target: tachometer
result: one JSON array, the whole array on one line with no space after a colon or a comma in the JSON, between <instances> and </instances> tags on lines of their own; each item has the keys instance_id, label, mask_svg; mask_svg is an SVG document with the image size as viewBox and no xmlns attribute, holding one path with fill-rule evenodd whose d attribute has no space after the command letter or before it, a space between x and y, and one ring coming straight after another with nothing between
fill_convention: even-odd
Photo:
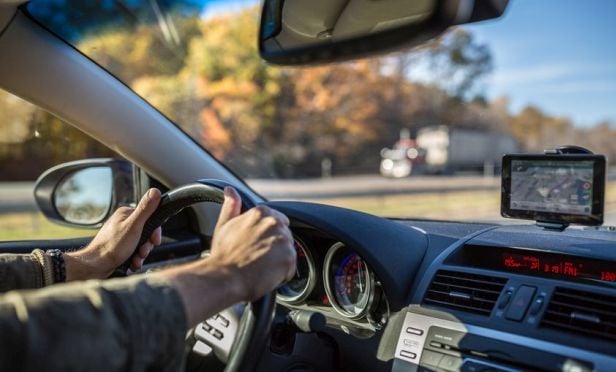
<instances>
[{"instance_id":1,"label":"tachometer","mask_svg":"<svg viewBox=\"0 0 616 372\"><path fill-rule=\"evenodd\" d=\"M338 243L331 247L326 256L325 261L324 280L326 284L326 291L332 305L341 314L351 318L358 318L365 314L371 303L374 292L374 279L365 261L356 253L348 249L342 243Z\"/></svg>"},{"instance_id":2,"label":"tachometer","mask_svg":"<svg viewBox=\"0 0 616 372\"><path fill-rule=\"evenodd\" d=\"M284 302L293 303L301 301L309 295L315 283L315 276L316 274L313 260L309 250L305 246L305 245L296 239L295 242L295 246L297 258L297 268L295 276L289 281L282 286L278 288L278 298Z\"/></svg>"}]
</instances>

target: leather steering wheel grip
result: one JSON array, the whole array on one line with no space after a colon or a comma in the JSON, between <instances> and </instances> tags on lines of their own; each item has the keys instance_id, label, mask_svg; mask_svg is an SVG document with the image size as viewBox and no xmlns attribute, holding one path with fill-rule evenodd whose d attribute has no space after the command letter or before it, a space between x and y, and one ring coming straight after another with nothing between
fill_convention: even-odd
<instances>
[{"instance_id":1,"label":"leather steering wheel grip","mask_svg":"<svg viewBox=\"0 0 616 372\"><path fill-rule=\"evenodd\" d=\"M267 340L273 319L275 308L275 292L271 292L246 306L225 368L225 372L242 372L254 370ZM224 187L233 185L221 180L209 179L204 179L169 191L161 196L161 200L157 209L146 222L136 249L148 240L154 230L163 224L170 218L191 205L202 202L209 202L222 203L224 199ZM236 189L242 200L242 213L257 205L246 193L240 190ZM115 271L124 276L130 266L132 256Z\"/></svg>"},{"instance_id":2,"label":"leather steering wheel grip","mask_svg":"<svg viewBox=\"0 0 616 372\"><path fill-rule=\"evenodd\" d=\"M148 240L155 229L163 225L167 220L183 210L185 208L201 202L212 202L222 204L224 200L224 187L232 185L224 181L211 179L204 179L193 183L185 185L169 191L162 195L158 207L146 222L135 251ZM240 190L236 189L242 200L242 213L256 205L252 199ZM119 276L125 275L131 264L134 254L115 270Z\"/></svg>"}]
</instances>

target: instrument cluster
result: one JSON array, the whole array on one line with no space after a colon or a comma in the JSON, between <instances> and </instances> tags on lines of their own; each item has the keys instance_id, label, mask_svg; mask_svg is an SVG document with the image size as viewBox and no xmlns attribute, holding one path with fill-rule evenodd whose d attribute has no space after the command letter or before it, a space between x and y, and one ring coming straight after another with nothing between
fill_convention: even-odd
<instances>
[{"instance_id":1,"label":"instrument cluster","mask_svg":"<svg viewBox=\"0 0 616 372\"><path fill-rule=\"evenodd\" d=\"M329 242L309 247L296 235L295 246L297 257L297 269L295 277L278 289L278 300L284 304L293 305L312 305L316 308L332 308L338 314L346 319L361 322L366 322L378 330L384 326L387 320L389 309L385 295L380 283L365 260L350 248L341 242Z\"/></svg>"}]
</instances>

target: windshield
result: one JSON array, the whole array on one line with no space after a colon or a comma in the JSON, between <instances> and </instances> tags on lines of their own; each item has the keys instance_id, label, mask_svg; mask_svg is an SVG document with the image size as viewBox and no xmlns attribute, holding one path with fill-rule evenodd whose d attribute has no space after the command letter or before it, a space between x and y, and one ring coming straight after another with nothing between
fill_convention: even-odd
<instances>
[{"instance_id":1,"label":"windshield","mask_svg":"<svg viewBox=\"0 0 616 372\"><path fill-rule=\"evenodd\" d=\"M538 152L564 144L580 145L612 158L616 155L616 104L616 50L613 46L616 29L611 25L616 3L607 1L513 1L501 19L455 28L420 48L356 61L315 67L285 68L266 65L258 56L256 45L260 3L255 1L140 0L108 1L34 0L26 7L33 17L116 76L173 121L180 128L267 198L305 200L342 206L384 216L483 221L500 219L500 166L503 153ZM616 184L608 183L606 195L607 223L612 223L616 214Z\"/></svg>"}]
</instances>

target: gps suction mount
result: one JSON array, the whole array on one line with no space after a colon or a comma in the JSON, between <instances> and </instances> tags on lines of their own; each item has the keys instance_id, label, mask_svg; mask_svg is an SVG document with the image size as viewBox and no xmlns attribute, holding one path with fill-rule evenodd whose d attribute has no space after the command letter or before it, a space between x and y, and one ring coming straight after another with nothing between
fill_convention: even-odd
<instances>
[{"instance_id":1,"label":"gps suction mount","mask_svg":"<svg viewBox=\"0 0 616 372\"><path fill-rule=\"evenodd\" d=\"M562 155L571 154L575 155L586 154L592 155L594 153L592 151L586 148L580 146L570 145L563 145L565 146L560 146L554 149L548 149L544 150L544 155ZM536 225L545 229L545 230L558 231L564 231L570 224L565 222L559 221L555 221L537 220Z\"/></svg>"},{"instance_id":2,"label":"gps suction mount","mask_svg":"<svg viewBox=\"0 0 616 372\"><path fill-rule=\"evenodd\" d=\"M544 155L552 155L575 154L594 154L590 150L580 146L570 145L563 145L565 146L560 146L554 149L548 149L544 150Z\"/></svg>"}]
</instances>

